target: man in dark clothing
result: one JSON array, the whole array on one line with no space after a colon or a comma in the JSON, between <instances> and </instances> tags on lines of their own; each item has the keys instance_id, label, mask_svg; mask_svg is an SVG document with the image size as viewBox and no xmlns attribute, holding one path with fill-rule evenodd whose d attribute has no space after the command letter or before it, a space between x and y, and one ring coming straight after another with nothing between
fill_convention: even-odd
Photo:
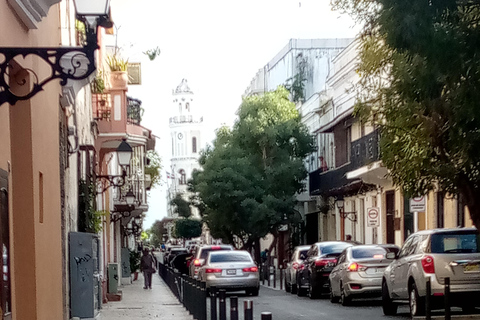
<instances>
[{"instance_id":1,"label":"man in dark clothing","mask_svg":"<svg viewBox=\"0 0 480 320\"><path fill-rule=\"evenodd\" d=\"M141 261L140 268L143 273L144 277L144 289L152 289L152 274L155 273L155 264L153 256L150 254L148 249L144 247L143 254Z\"/></svg>"}]
</instances>

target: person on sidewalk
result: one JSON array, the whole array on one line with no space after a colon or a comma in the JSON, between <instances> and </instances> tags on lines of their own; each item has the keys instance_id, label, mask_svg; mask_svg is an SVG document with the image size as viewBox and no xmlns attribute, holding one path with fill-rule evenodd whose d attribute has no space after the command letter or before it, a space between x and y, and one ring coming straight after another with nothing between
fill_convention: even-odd
<instances>
[{"instance_id":1,"label":"person on sidewalk","mask_svg":"<svg viewBox=\"0 0 480 320\"><path fill-rule=\"evenodd\" d=\"M148 248L144 248L143 253L141 260L140 268L143 273L144 277L144 289L152 289L152 274L156 272L154 259L152 255L149 251Z\"/></svg>"}]
</instances>

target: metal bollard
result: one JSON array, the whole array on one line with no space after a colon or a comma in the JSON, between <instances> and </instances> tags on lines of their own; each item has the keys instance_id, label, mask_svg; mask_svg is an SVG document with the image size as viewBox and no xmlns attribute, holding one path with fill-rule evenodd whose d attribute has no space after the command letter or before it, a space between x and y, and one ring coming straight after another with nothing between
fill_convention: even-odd
<instances>
[{"instance_id":1,"label":"metal bollard","mask_svg":"<svg viewBox=\"0 0 480 320\"><path fill-rule=\"evenodd\" d=\"M426 289L425 308L425 312L426 320L431 320L431 277L427 277L426 282Z\"/></svg>"},{"instance_id":2,"label":"metal bollard","mask_svg":"<svg viewBox=\"0 0 480 320\"><path fill-rule=\"evenodd\" d=\"M216 292L216 288L215 286L211 286L210 289L210 306L211 320L217 320L217 305Z\"/></svg>"},{"instance_id":3,"label":"metal bollard","mask_svg":"<svg viewBox=\"0 0 480 320\"><path fill-rule=\"evenodd\" d=\"M244 320L253 320L253 304L252 300L245 300L244 303Z\"/></svg>"},{"instance_id":4,"label":"metal bollard","mask_svg":"<svg viewBox=\"0 0 480 320\"><path fill-rule=\"evenodd\" d=\"M230 299L230 320L238 320L238 297L234 296L233 295Z\"/></svg>"},{"instance_id":5,"label":"metal bollard","mask_svg":"<svg viewBox=\"0 0 480 320\"><path fill-rule=\"evenodd\" d=\"M274 265L273 268L273 288L276 288L276 269Z\"/></svg>"},{"instance_id":6,"label":"metal bollard","mask_svg":"<svg viewBox=\"0 0 480 320\"><path fill-rule=\"evenodd\" d=\"M281 264L279 268L280 270L280 290L283 290L283 275L284 277L283 271L284 273L283 267Z\"/></svg>"},{"instance_id":7,"label":"metal bollard","mask_svg":"<svg viewBox=\"0 0 480 320\"><path fill-rule=\"evenodd\" d=\"M450 278L448 277L447 276L444 280L445 286L444 291L445 311L445 320L449 320L451 319L451 315L450 296Z\"/></svg>"},{"instance_id":8,"label":"metal bollard","mask_svg":"<svg viewBox=\"0 0 480 320\"><path fill-rule=\"evenodd\" d=\"M271 270L270 272L271 266L269 265L267 265L266 270L267 268L266 274L267 272L267 284L269 288L271 284L270 274L271 276Z\"/></svg>"},{"instance_id":9,"label":"metal bollard","mask_svg":"<svg viewBox=\"0 0 480 320\"><path fill-rule=\"evenodd\" d=\"M266 268L264 263L262 263L261 266L262 281L262 285L265 285L266 272Z\"/></svg>"},{"instance_id":10,"label":"metal bollard","mask_svg":"<svg viewBox=\"0 0 480 320\"><path fill-rule=\"evenodd\" d=\"M261 315L261 320L272 320L272 313L270 312L262 312Z\"/></svg>"},{"instance_id":11,"label":"metal bollard","mask_svg":"<svg viewBox=\"0 0 480 320\"><path fill-rule=\"evenodd\" d=\"M224 289L220 289L218 294L219 300L219 320L226 320L226 290Z\"/></svg>"}]
</instances>

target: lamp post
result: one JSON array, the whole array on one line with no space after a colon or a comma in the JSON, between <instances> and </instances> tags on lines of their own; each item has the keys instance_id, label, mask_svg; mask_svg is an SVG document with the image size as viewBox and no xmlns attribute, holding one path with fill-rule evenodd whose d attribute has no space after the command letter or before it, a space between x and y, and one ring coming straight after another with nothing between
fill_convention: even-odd
<instances>
[{"instance_id":1,"label":"lamp post","mask_svg":"<svg viewBox=\"0 0 480 320\"><path fill-rule=\"evenodd\" d=\"M345 212L344 209L344 202L343 197L341 198L337 198L336 203L338 210L339 208L340 217L344 219L348 219L354 222L358 221L357 220L357 216L355 211L349 212Z\"/></svg>"},{"instance_id":2,"label":"lamp post","mask_svg":"<svg viewBox=\"0 0 480 320\"><path fill-rule=\"evenodd\" d=\"M66 85L68 80L82 80L87 78L96 70L95 61L95 50L99 48L97 37L97 31L99 27L111 27L113 22L109 21L110 0L74 0L77 19L85 23L86 43L83 47L0 47L0 62L0 106L4 103L15 105L17 101L30 99L43 89L44 86L52 80L59 79L62 86ZM40 80L34 70L24 68L15 61L15 57L25 58L30 55L37 56L52 69L48 76ZM15 83L23 88L28 88L28 92L24 94L19 92L11 87L9 83ZM27 80L30 75L34 82L31 86Z\"/></svg>"},{"instance_id":3,"label":"lamp post","mask_svg":"<svg viewBox=\"0 0 480 320\"><path fill-rule=\"evenodd\" d=\"M118 162L122 169L122 175L97 175L96 177L97 181L103 185L102 193L106 191L110 186L121 187L125 185L127 172L126 169L129 165L132 157L133 150L129 144L128 144L124 138L116 150ZM133 194L133 199L132 204L135 198Z\"/></svg>"}]
</instances>

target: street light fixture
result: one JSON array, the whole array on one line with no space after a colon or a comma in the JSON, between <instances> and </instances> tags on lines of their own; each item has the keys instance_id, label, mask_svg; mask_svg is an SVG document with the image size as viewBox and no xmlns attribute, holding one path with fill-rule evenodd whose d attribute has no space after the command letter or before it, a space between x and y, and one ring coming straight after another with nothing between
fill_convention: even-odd
<instances>
[{"instance_id":1,"label":"street light fixture","mask_svg":"<svg viewBox=\"0 0 480 320\"><path fill-rule=\"evenodd\" d=\"M125 196L126 203L129 205L132 205L134 203L135 199L135 195L131 190L127 192Z\"/></svg>"},{"instance_id":2,"label":"street light fixture","mask_svg":"<svg viewBox=\"0 0 480 320\"><path fill-rule=\"evenodd\" d=\"M66 85L68 80L82 80L87 78L96 70L95 61L95 50L99 48L97 37L97 31L99 27L111 27L113 22L109 21L110 0L74 0L77 19L85 23L86 43L84 47L0 47L0 83L0 106L4 103L15 105L17 101L27 100L35 96L38 92L42 91L44 86L52 80L59 79L62 86ZM16 57L25 58L30 55L35 55L52 68L49 76L40 80L34 70L24 68L15 61ZM11 86L12 83L23 89L20 90ZM33 85L27 80L31 76L33 80Z\"/></svg>"},{"instance_id":3,"label":"street light fixture","mask_svg":"<svg viewBox=\"0 0 480 320\"><path fill-rule=\"evenodd\" d=\"M116 151L119 165L122 167L122 175L100 175L96 176L97 181L103 185L102 193L106 191L110 186L121 187L125 185L127 172L126 169L130 163L133 151L132 147L127 143L125 139L123 139ZM133 194L133 199L131 205L135 198L135 197Z\"/></svg>"},{"instance_id":4,"label":"street light fixture","mask_svg":"<svg viewBox=\"0 0 480 320\"><path fill-rule=\"evenodd\" d=\"M357 214L355 211L349 212L344 212L344 202L343 197L336 199L336 203L337 207L339 210L340 217L344 219L348 219L354 222L358 221L357 220Z\"/></svg>"}]
</instances>

